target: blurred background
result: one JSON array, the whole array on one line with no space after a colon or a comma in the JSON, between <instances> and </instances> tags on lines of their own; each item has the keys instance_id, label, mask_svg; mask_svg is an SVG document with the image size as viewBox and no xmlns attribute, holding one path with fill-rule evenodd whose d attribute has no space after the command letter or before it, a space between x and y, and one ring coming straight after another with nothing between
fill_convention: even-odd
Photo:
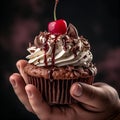
<instances>
[{"instance_id":1,"label":"blurred background","mask_svg":"<svg viewBox=\"0 0 120 120\"><path fill-rule=\"evenodd\" d=\"M11 120L15 119L24 120L24 119L29 120L38 120L36 116L31 113L25 110L24 106L20 103L11 86L9 82L9 76L14 72L18 72L16 68L16 64L17 60L26 58L24 57L28 54L26 50L29 42L33 41L35 36L39 34L39 32L47 30L48 22L53 21L53 16L54 0L2 0L0 3L0 56L1 54L0 61L0 112L1 110L0 116L5 120ZM105 82L112 86L117 90L120 96L120 45L119 22L119 11L118 13L120 7L119 0L91 0L93 1L87 0L60 0L60 1L57 7L57 18L59 19L61 18L66 20L68 24L71 23L75 25L79 32L79 35L82 35L87 38L91 45L91 50L93 54L94 58L93 60L96 65L98 69L98 73L95 79L95 82L100 81Z\"/></svg>"}]
</instances>

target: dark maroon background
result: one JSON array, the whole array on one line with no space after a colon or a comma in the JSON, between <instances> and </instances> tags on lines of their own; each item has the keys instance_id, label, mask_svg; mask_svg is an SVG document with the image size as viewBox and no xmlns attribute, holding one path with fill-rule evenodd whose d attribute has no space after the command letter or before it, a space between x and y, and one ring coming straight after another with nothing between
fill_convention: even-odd
<instances>
[{"instance_id":1,"label":"dark maroon background","mask_svg":"<svg viewBox=\"0 0 120 120\"><path fill-rule=\"evenodd\" d=\"M8 79L10 74L17 71L15 64L18 59L26 58L27 53L26 49L28 45L28 42L33 41L34 37L41 31L47 30L47 26L48 22L53 20L53 12L54 0L1 0L0 5L0 64L0 112L0 117L3 117L3 120L18 120L16 119L25 120L23 119L30 120L37 120L36 116L26 111L23 105L19 101L13 91ZM119 0L91 0L93 1L87 0L60 0L57 9L57 19L61 18L66 20L68 24L71 23L75 25L79 32L79 35L85 36L89 41L91 45L91 50L93 54L94 58L94 62L98 68L98 73L95 79L95 82L98 81L106 82L115 88L120 95L120 50L119 17Z\"/></svg>"}]
</instances>

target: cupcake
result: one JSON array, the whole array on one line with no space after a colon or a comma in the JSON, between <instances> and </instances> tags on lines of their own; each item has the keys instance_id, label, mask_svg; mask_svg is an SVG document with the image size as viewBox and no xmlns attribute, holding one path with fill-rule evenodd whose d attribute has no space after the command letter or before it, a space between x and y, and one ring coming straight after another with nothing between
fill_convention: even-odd
<instances>
[{"instance_id":1,"label":"cupcake","mask_svg":"<svg viewBox=\"0 0 120 120\"><path fill-rule=\"evenodd\" d=\"M71 85L75 82L83 82L87 84L92 84L94 80L95 75L97 74L97 70L95 65L92 62L93 58L92 54L90 50L90 45L87 39L82 36L79 36L77 30L74 25L70 24L69 24L65 33L53 34L55 33L45 31L36 36L34 40L34 43L29 44L28 50L29 54L25 57L29 60L27 64L24 68L24 72L28 75L28 79L25 84L32 84L36 86L39 90L43 96L44 100L49 104L51 105L56 104L71 104L75 102L75 101L70 95L70 89Z\"/></svg>"}]
</instances>

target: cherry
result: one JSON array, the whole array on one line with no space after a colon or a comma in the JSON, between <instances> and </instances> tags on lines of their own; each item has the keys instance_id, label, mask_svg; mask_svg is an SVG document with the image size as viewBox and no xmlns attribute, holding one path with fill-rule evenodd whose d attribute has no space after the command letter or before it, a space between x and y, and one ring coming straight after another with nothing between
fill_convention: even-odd
<instances>
[{"instance_id":1,"label":"cherry","mask_svg":"<svg viewBox=\"0 0 120 120\"><path fill-rule=\"evenodd\" d=\"M65 20L61 19L54 21L49 23L48 26L48 31L52 34L65 34L67 30L67 24Z\"/></svg>"},{"instance_id":2,"label":"cherry","mask_svg":"<svg viewBox=\"0 0 120 120\"><path fill-rule=\"evenodd\" d=\"M58 2L58 0L55 0L54 13L54 21L50 22L48 25L48 31L52 34L65 34L67 30L67 24L65 20L61 19L57 20L56 17L56 9Z\"/></svg>"}]
</instances>

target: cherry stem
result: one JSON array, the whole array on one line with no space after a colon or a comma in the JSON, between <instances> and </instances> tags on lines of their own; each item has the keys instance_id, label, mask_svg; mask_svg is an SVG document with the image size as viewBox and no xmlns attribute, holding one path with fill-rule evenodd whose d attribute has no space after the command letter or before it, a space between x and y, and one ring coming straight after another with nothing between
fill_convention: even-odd
<instances>
[{"instance_id":1,"label":"cherry stem","mask_svg":"<svg viewBox=\"0 0 120 120\"><path fill-rule=\"evenodd\" d=\"M55 0L54 11L54 20L56 21L57 20L56 15L56 8L59 1L60 0Z\"/></svg>"}]
</instances>

